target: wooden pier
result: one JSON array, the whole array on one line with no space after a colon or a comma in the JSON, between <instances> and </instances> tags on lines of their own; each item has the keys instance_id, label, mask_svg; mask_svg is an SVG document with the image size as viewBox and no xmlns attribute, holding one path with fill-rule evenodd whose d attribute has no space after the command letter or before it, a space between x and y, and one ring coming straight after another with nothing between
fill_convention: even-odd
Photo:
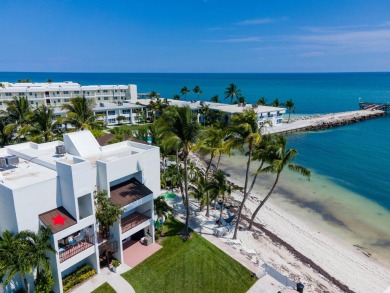
<instances>
[{"instance_id":1,"label":"wooden pier","mask_svg":"<svg viewBox=\"0 0 390 293\"><path fill-rule=\"evenodd\" d=\"M389 112L390 110L390 103L379 103L363 102L359 102L359 108L362 110L383 110L381 111Z\"/></svg>"}]
</instances>

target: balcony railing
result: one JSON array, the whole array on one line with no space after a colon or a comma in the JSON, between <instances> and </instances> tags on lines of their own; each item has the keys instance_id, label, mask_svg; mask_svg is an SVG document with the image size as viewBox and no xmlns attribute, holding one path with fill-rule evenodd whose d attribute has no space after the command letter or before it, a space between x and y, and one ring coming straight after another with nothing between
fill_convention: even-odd
<instances>
[{"instance_id":1,"label":"balcony railing","mask_svg":"<svg viewBox=\"0 0 390 293\"><path fill-rule=\"evenodd\" d=\"M73 243L69 243L69 244L63 247L59 248L59 253L60 263L61 263L72 257L85 250L93 246L94 244L94 235L91 235L79 241L73 240Z\"/></svg>"},{"instance_id":2,"label":"balcony railing","mask_svg":"<svg viewBox=\"0 0 390 293\"><path fill-rule=\"evenodd\" d=\"M134 213L129 215L121 219L121 223L122 233L124 233L133 228L141 224L150 219L149 217L143 214L141 214L137 212Z\"/></svg>"}]
</instances>

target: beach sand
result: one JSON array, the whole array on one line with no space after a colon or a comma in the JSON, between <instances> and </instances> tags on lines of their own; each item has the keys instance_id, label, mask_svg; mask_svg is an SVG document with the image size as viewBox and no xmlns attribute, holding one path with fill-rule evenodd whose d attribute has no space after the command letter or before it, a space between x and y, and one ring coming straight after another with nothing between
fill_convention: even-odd
<instances>
[{"instance_id":1,"label":"beach sand","mask_svg":"<svg viewBox=\"0 0 390 293\"><path fill-rule=\"evenodd\" d=\"M298 187L285 182L295 178L288 176L286 181L282 182L281 186L258 214L257 222L286 242L299 252L311 260L331 276L347 286L355 292L383 292L390 284L390 268L386 253L388 250L386 245L377 253L371 249L367 249L361 242L360 236L352 231L348 231L352 225L338 214L333 215L320 204L316 207L308 209L297 204L300 200L304 201L310 194L300 197L299 193L312 192L312 188L306 188L303 179L296 179ZM294 281L301 281L305 284L305 292L337 292L342 290L336 288L332 281L326 278L299 260L290 252L281 245L273 243L271 239L266 236L261 236L258 240L254 239L250 231L240 231L239 236L246 248L252 248L257 250L261 259ZM228 179L239 186L243 185L245 159L240 154L229 158L225 156L222 160L220 168L228 173ZM272 178L266 178L256 185L245 206L244 214L249 215L256 207L260 199L272 182ZM373 234L376 238L380 233L386 242L389 232L380 227ZM368 232L372 224L368 218L368 222L362 221L356 225L365 226ZM242 194L236 190L233 197L237 200L241 200ZM323 199L329 201L336 206L343 205L338 201L332 202L332 197ZM319 187L314 185L314 191ZM199 163L198 158L193 159ZM327 190L327 194L332 193ZM359 215L354 216L358 219Z\"/></svg>"}]
</instances>

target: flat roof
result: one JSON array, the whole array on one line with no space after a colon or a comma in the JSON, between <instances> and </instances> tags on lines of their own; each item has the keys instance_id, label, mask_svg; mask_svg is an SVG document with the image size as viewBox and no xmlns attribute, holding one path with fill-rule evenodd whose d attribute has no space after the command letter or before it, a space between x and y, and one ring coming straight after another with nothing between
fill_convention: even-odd
<instances>
[{"instance_id":1,"label":"flat roof","mask_svg":"<svg viewBox=\"0 0 390 293\"><path fill-rule=\"evenodd\" d=\"M35 83L20 83L0 82L4 86L0 88L0 92L28 92L61 91L78 91L99 90L110 90L121 89L123 90L128 89L128 85L88 85L84 86L74 82L68 81L69 82Z\"/></svg>"},{"instance_id":2,"label":"flat roof","mask_svg":"<svg viewBox=\"0 0 390 293\"><path fill-rule=\"evenodd\" d=\"M63 206L56 208L47 212L43 213L39 215L39 218L46 227L50 229L53 234L54 234L70 227L76 224L77 222L72 216Z\"/></svg>"},{"instance_id":3,"label":"flat roof","mask_svg":"<svg viewBox=\"0 0 390 293\"><path fill-rule=\"evenodd\" d=\"M5 186L11 189L15 189L20 188L31 185L48 180L56 178L57 174L54 170L33 162L33 160L27 160L17 156L19 159L19 163L14 166L8 166L4 168L0 168L0 184ZM4 157L14 155L6 149L0 149L0 157Z\"/></svg>"},{"instance_id":4,"label":"flat roof","mask_svg":"<svg viewBox=\"0 0 390 293\"><path fill-rule=\"evenodd\" d=\"M241 113L245 110L253 109L257 113L264 113L280 111L285 111L285 108L268 106L258 106L253 108L252 104L247 104L244 106L240 106L237 104L232 104L218 103L203 101L185 101L179 100L167 99L169 104L169 105L183 107L188 106L192 110L197 110L201 109L201 102L205 105L209 106L210 109L232 114L237 113ZM146 106L150 104L151 99L138 99L137 102L141 104ZM152 100L155 101L157 100Z\"/></svg>"},{"instance_id":5,"label":"flat roof","mask_svg":"<svg viewBox=\"0 0 390 293\"><path fill-rule=\"evenodd\" d=\"M153 193L153 192L144 185L134 178L131 179L117 185L110 187L110 201L113 203L123 207Z\"/></svg>"}]
</instances>

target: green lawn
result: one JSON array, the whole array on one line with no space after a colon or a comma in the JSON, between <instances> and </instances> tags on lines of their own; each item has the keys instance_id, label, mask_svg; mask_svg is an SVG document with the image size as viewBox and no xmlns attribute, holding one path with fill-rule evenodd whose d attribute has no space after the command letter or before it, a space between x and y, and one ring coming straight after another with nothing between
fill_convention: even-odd
<instances>
[{"instance_id":1,"label":"green lawn","mask_svg":"<svg viewBox=\"0 0 390 293\"><path fill-rule=\"evenodd\" d=\"M116 293L116 291L106 282L99 287L90 293Z\"/></svg>"},{"instance_id":2,"label":"green lawn","mask_svg":"<svg viewBox=\"0 0 390 293\"><path fill-rule=\"evenodd\" d=\"M212 292L235 293L246 292L255 283L256 279L251 276L251 272L233 259L210 243L199 235L194 232L191 239L186 242L176 233L182 229L183 225L175 219L170 218L164 227L166 235L172 235L166 237L162 243L163 248L139 265L122 275L133 287L137 293L148 292L176 292L181 293L186 292Z\"/></svg>"}]
</instances>

